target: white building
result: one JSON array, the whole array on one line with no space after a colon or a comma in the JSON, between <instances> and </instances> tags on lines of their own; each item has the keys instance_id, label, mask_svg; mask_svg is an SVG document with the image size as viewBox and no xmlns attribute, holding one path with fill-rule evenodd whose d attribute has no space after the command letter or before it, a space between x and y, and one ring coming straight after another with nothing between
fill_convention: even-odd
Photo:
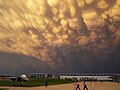
<instances>
[{"instance_id":1,"label":"white building","mask_svg":"<svg viewBox=\"0 0 120 90\"><path fill-rule=\"evenodd\" d=\"M48 76L48 74L44 73L31 73L31 77L38 78L36 79L43 78L44 78Z\"/></svg>"},{"instance_id":2,"label":"white building","mask_svg":"<svg viewBox=\"0 0 120 90\"><path fill-rule=\"evenodd\" d=\"M112 80L112 76L115 74L107 73L61 73L60 75L60 79L71 79L84 80L84 79L91 80L99 80L104 81L102 80L107 81L111 81Z\"/></svg>"}]
</instances>

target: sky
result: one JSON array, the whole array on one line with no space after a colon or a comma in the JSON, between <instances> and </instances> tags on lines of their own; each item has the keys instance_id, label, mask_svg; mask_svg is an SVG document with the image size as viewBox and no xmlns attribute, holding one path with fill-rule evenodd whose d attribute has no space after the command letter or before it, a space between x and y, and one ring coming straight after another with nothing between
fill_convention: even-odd
<instances>
[{"instance_id":1,"label":"sky","mask_svg":"<svg viewBox=\"0 0 120 90\"><path fill-rule=\"evenodd\" d=\"M22 73L45 72L52 73L71 72L111 72L120 73L120 64L119 66L120 60L120 0L0 0L0 74L18 74Z\"/></svg>"}]
</instances>

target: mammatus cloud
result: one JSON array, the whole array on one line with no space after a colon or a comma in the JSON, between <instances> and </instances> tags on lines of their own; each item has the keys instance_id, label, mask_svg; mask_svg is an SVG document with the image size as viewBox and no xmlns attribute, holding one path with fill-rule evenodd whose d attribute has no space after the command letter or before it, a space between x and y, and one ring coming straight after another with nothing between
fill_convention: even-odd
<instances>
[{"instance_id":1,"label":"mammatus cloud","mask_svg":"<svg viewBox=\"0 0 120 90\"><path fill-rule=\"evenodd\" d=\"M82 67L81 63L87 62L86 63L86 65L90 65L94 62L100 61L109 60L111 56L110 55L117 51L116 49L120 44L120 0L10 0L0 0L0 49L1 51L18 53L18 54L22 54L38 58L46 63L47 63L53 70L56 64L58 68L65 66L67 63L68 67L73 67L75 63L79 63ZM97 60L93 60L95 56Z\"/></svg>"}]
</instances>

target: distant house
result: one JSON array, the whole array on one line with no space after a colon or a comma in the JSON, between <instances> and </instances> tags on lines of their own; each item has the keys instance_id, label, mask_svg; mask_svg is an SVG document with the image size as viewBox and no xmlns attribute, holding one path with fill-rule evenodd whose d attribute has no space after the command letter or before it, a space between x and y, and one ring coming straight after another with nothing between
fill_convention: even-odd
<instances>
[{"instance_id":1,"label":"distant house","mask_svg":"<svg viewBox=\"0 0 120 90\"><path fill-rule=\"evenodd\" d=\"M31 77L37 79L44 78L48 77L48 74L44 73L31 73Z\"/></svg>"},{"instance_id":2,"label":"distant house","mask_svg":"<svg viewBox=\"0 0 120 90\"><path fill-rule=\"evenodd\" d=\"M118 82L119 84L120 80L120 74L116 74L112 77L114 82Z\"/></svg>"},{"instance_id":3,"label":"distant house","mask_svg":"<svg viewBox=\"0 0 120 90\"><path fill-rule=\"evenodd\" d=\"M113 78L111 78L117 74L109 73L61 73L60 75L60 79L72 79L83 80L87 80L92 81L90 80L95 80L98 81L96 80L103 81L113 81Z\"/></svg>"},{"instance_id":4,"label":"distant house","mask_svg":"<svg viewBox=\"0 0 120 90\"><path fill-rule=\"evenodd\" d=\"M11 76L0 75L0 80L9 80Z\"/></svg>"}]
</instances>

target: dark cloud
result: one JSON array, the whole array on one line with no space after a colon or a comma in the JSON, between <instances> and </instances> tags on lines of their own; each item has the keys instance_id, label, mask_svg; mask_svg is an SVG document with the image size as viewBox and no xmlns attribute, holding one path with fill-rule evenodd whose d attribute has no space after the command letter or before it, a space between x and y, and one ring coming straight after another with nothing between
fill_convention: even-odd
<instances>
[{"instance_id":1,"label":"dark cloud","mask_svg":"<svg viewBox=\"0 0 120 90\"><path fill-rule=\"evenodd\" d=\"M29 72L29 74L33 72L49 72L50 70L49 66L45 63L35 58L24 55L17 54L13 53L0 52L0 73L4 75L4 74L11 75L21 75L19 74L24 73L28 74Z\"/></svg>"}]
</instances>

